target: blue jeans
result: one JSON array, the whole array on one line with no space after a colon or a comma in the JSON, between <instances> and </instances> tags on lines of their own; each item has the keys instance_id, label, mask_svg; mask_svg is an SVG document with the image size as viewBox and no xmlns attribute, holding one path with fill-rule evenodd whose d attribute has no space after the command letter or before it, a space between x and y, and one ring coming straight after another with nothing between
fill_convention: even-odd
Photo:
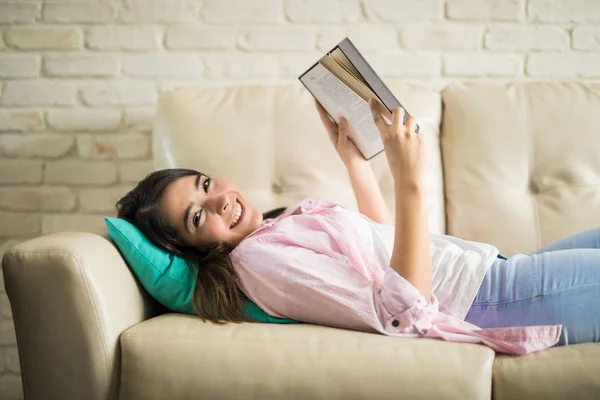
<instances>
[{"instance_id":1,"label":"blue jeans","mask_svg":"<svg viewBox=\"0 0 600 400\"><path fill-rule=\"evenodd\" d=\"M505 259L500 255L487 272L481 286L465 320L482 328L496 327L546 325L563 324L563 329L557 346L588 342L600 342L600 227L581 232L550 244L533 253L517 254Z\"/></svg>"}]
</instances>

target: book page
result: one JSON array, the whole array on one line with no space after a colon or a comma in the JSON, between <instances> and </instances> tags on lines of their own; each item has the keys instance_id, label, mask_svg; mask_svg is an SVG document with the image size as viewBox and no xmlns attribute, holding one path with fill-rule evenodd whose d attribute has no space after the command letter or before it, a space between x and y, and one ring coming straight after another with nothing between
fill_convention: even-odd
<instances>
[{"instance_id":1,"label":"book page","mask_svg":"<svg viewBox=\"0 0 600 400\"><path fill-rule=\"evenodd\" d=\"M368 86L366 82L362 76L341 50L339 47L330 53L333 58L343 67L356 78Z\"/></svg>"},{"instance_id":2,"label":"book page","mask_svg":"<svg viewBox=\"0 0 600 400\"><path fill-rule=\"evenodd\" d=\"M349 121L349 136L367 160L384 149L380 133L374 123L368 103L322 65L318 63L310 70L301 77L302 81L330 115L338 122L340 116L344 116Z\"/></svg>"}]
</instances>

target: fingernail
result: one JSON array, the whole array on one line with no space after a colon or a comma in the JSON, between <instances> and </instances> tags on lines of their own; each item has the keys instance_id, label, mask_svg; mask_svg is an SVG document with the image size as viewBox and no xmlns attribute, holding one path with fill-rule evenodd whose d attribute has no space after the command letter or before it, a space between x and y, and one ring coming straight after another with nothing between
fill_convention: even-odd
<instances>
[{"instance_id":1,"label":"fingernail","mask_svg":"<svg viewBox=\"0 0 600 400\"><path fill-rule=\"evenodd\" d=\"M339 124L343 126L344 124L345 126L346 121L344 117L340 117L339 120Z\"/></svg>"},{"instance_id":2,"label":"fingernail","mask_svg":"<svg viewBox=\"0 0 600 400\"><path fill-rule=\"evenodd\" d=\"M373 98L370 98L369 100L369 104L372 108L373 107L375 102Z\"/></svg>"}]
</instances>

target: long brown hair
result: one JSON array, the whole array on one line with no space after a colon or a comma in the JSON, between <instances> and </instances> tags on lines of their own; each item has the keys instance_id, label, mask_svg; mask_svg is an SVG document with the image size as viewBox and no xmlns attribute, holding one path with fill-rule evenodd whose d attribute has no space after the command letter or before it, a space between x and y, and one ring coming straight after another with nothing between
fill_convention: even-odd
<instances>
[{"instance_id":1,"label":"long brown hair","mask_svg":"<svg viewBox=\"0 0 600 400\"><path fill-rule=\"evenodd\" d=\"M163 169L151 173L138 183L136 187L129 192L116 203L117 216L133 224L157 247L186 261L195 279L192 304L197 315L204 321L208 320L222 325L221 320L232 322L250 322L251 320L243 310L242 298L235 282L237 277L229 258L232 249L227 243L217 243L206 249L200 249L187 245L171 226L167 222L158 205L164 189L171 183L184 176L204 174L190 169ZM281 207L263 214L263 219L276 217L284 211L286 207Z\"/></svg>"}]
</instances>

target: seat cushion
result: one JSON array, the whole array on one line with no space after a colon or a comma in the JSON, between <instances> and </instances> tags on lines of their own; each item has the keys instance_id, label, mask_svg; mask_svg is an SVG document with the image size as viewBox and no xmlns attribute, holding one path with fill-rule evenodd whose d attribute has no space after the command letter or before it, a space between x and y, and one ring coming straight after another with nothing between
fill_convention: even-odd
<instances>
[{"instance_id":1,"label":"seat cushion","mask_svg":"<svg viewBox=\"0 0 600 400\"><path fill-rule=\"evenodd\" d=\"M442 94L444 109L441 140L445 181L448 234L471 240L494 244L505 255L534 251L545 245L569 235L597 226L600 221L600 145L599 135L600 117L600 84L568 83L545 83L496 84L492 83L453 84L445 88Z\"/></svg>"},{"instance_id":2,"label":"seat cushion","mask_svg":"<svg viewBox=\"0 0 600 400\"><path fill-rule=\"evenodd\" d=\"M600 398L600 343L587 343L575 345L556 347L543 351L520 357L504 356L498 356L495 361L493 372L493 399L498 400L529 399L560 400L569 398L574 399L587 399L591 400Z\"/></svg>"},{"instance_id":3,"label":"seat cushion","mask_svg":"<svg viewBox=\"0 0 600 400\"><path fill-rule=\"evenodd\" d=\"M307 324L285 325L251 323L216 325L184 314L165 314L132 327L121 335L122 372L120 399L168 399L196 398L219 399L389 399L410 398L433 399L485 399L491 397L491 377L494 352L485 346L461 343L452 343L431 339L407 339Z\"/></svg>"}]
</instances>

